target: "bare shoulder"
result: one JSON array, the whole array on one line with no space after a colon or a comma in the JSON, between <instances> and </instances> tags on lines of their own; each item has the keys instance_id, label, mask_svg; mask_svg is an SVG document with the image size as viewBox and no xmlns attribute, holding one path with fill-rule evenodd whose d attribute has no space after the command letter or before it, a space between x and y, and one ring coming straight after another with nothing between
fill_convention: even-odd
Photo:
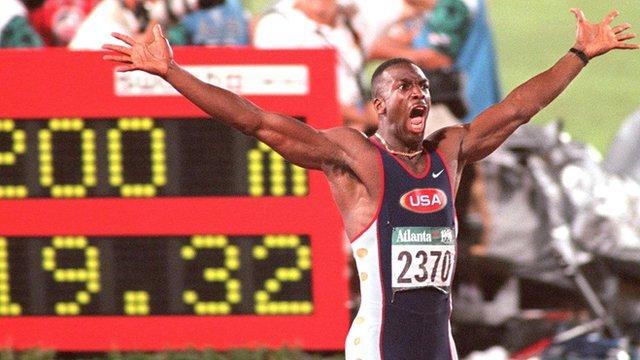
<instances>
[{"instance_id":1,"label":"bare shoulder","mask_svg":"<svg viewBox=\"0 0 640 360\"><path fill-rule=\"evenodd\" d=\"M342 150L348 158L357 159L361 159L364 157L375 156L375 147L364 134L357 130L347 127L338 127L322 131L328 139Z\"/></svg>"},{"instance_id":2,"label":"bare shoulder","mask_svg":"<svg viewBox=\"0 0 640 360\"><path fill-rule=\"evenodd\" d=\"M375 147L366 135L354 129L346 127L340 127L323 131L324 135L340 150L343 166L327 166L322 169L328 177L330 181L345 181L345 177L350 181L364 185L368 190L372 190L378 186L376 182L378 177L378 153Z\"/></svg>"},{"instance_id":3,"label":"bare shoulder","mask_svg":"<svg viewBox=\"0 0 640 360\"><path fill-rule=\"evenodd\" d=\"M334 141L339 140L349 139L357 141L365 140L363 141L368 143L366 135L359 131L349 127L343 126L328 129L322 131L327 137Z\"/></svg>"},{"instance_id":4,"label":"bare shoulder","mask_svg":"<svg viewBox=\"0 0 640 360\"><path fill-rule=\"evenodd\" d=\"M450 155L457 154L464 138L464 137L468 130L468 124L460 125L455 125L446 127L434 132L427 137L427 139L439 152Z\"/></svg>"}]
</instances>

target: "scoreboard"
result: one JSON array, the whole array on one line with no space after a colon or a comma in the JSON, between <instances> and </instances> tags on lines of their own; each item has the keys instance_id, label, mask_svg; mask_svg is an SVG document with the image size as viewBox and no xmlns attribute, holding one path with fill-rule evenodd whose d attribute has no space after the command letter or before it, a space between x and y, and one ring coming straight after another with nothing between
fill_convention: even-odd
<instances>
[{"instance_id":1,"label":"scoreboard","mask_svg":"<svg viewBox=\"0 0 640 360\"><path fill-rule=\"evenodd\" d=\"M28 51L0 51L0 87L0 344L17 349L41 347L65 351L142 350L292 346L315 350L342 349L349 321L347 270L340 219L323 175L291 164L266 145L208 117L159 78L139 72L119 73L96 52L70 52L60 49ZM328 50L279 51L221 48L177 48L174 57L197 77L241 94L267 110L288 114L317 128L327 128L340 123L335 94L335 54Z\"/></svg>"}]
</instances>

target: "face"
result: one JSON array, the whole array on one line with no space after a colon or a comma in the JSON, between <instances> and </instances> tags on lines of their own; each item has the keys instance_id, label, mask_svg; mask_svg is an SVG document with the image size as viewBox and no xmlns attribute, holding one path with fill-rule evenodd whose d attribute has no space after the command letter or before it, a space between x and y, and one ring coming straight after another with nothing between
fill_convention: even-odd
<instances>
[{"instance_id":1,"label":"face","mask_svg":"<svg viewBox=\"0 0 640 360\"><path fill-rule=\"evenodd\" d=\"M380 127L389 127L392 134L400 140L409 143L421 141L424 133L426 120L428 115L431 103L430 98L428 81L422 71L416 65L399 64L389 68L382 74L383 78L378 96L374 101L374 105L381 119Z\"/></svg>"}]
</instances>

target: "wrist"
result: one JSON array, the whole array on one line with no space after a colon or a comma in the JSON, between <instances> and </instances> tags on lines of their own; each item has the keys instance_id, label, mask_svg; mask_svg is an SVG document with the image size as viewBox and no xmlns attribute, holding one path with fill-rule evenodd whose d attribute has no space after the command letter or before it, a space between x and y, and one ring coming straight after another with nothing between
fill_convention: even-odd
<instances>
[{"instance_id":1,"label":"wrist","mask_svg":"<svg viewBox=\"0 0 640 360\"><path fill-rule=\"evenodd\" d=\"M160 76L164 79L166 80L170 75L172 73L178 70L178 64L172 59L167 63L166 68L165 70L161 72Z\"/></svg>"},{"instance_id":2,"label":"wrist","mask_svg":"<svg viewBox=\"0 0 640 360\"><path fill-rule=\"evenodd\" d=\"M585 66L587 65L590 59L590 57L579 47L575 46L571 48L570 47L569 51L581 60Z\"/></svg>"}]
</instances>

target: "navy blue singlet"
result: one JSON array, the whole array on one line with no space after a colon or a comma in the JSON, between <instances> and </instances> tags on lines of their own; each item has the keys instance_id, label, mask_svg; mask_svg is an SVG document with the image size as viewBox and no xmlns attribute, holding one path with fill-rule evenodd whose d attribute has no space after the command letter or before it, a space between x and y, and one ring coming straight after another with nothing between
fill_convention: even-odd
<instances>
[{"instance_id":1,"label":"navy blue singlet","mask_svg":"<svg viewBox=\"0 0 640 360\"><path fill-rule=\"evenodd\" d=\"M425 169L421 174L414 174L394 155L385 150L375 139L371 139L379 151L384 180L383 196L377 215L367 229L352 241L352 248L359 274L361 293L361 304L346 341L346 359L416 360L421 359L446 360L457 359L449 321L451 310L450 288L456 261L456 223L453 191L449 173L443 160L436 151L426 144Z\"/></svg>"}]
</instances>

